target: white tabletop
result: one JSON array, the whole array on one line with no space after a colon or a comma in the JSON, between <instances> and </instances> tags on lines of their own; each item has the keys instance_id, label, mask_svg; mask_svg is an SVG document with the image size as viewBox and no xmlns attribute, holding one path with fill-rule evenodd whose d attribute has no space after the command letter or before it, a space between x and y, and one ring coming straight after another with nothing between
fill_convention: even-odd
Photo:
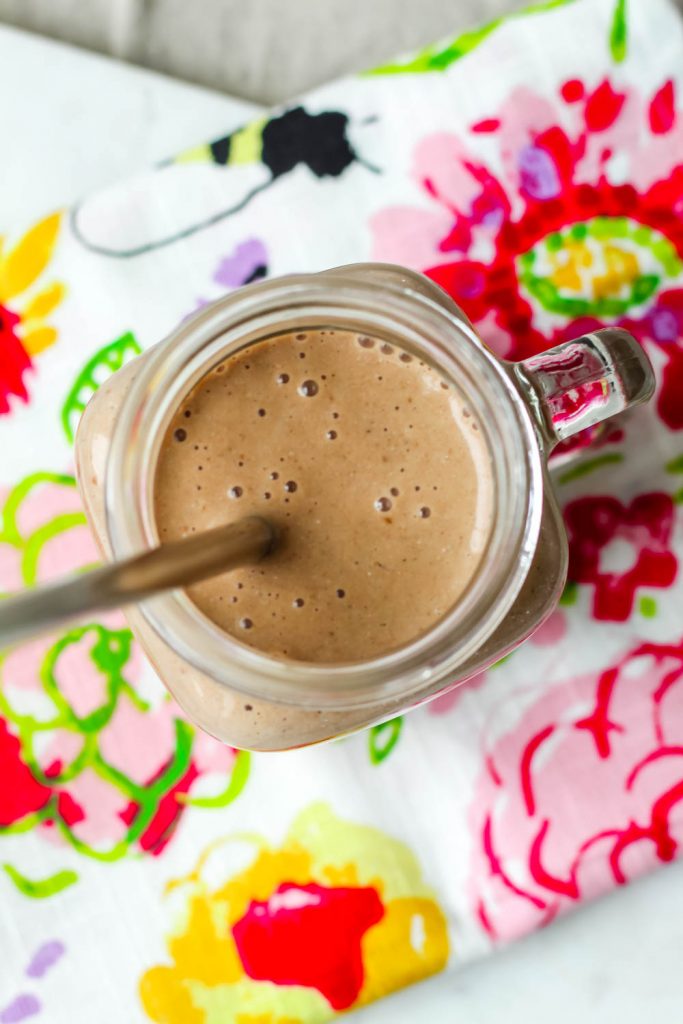
<instances>
[{"instance_id":1,"label":"white tabletop","mask_svg":"<svg viewBox=\"0 0 683 1024\"><path fill-rule=\"evenodd\" d=\"M41 39L0 27L0 137L3 141L0 230L28 222L48 209L69 204L82 194L98 188L181 149L228 132L257 111L249 104ZM533 1021L554 1024L631 1024L642 1020L679 1022L683 1017L683 914L683 863L666 868L574 914L485 961L425 982L359 1012L354 1019L372 1024L397 1024L424 1019L444 1024L528 1024Z\"/></svg>"}]
</instances>

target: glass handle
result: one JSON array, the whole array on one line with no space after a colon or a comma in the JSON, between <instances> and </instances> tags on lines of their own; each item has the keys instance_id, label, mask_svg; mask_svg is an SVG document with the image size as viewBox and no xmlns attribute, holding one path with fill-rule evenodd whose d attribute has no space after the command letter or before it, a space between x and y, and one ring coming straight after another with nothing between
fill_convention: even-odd
<instances>
[{"instance_id":1,"label":"glass handle","mask_svg":"<svg viewBox=\"0 0 683 1024\"><path fill-rule=\"evenodd\" d=\"M551 447L565 439L629 408L649 400L655 389L655 377L650 361L634 337L621 328L605 328L587 334L513 365L513 370L535 409L542 428Z\"/></svg>"}]
</instances>

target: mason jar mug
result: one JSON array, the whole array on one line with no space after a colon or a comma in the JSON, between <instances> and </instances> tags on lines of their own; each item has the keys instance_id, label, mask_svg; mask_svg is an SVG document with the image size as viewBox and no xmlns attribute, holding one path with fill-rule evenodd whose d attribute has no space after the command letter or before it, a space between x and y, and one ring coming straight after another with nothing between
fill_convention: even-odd
<instances>
[{"instance_id":1,"label":"mason jar mug","mask_svg":"<svg viewBox=\"0 0 683 1024\"><path fill-rule=\"evenodd\" d=\"M160 539L154 511L154 480L162 442L174 415L198 381L228 357L281 333L317 329L349 331L386 341L434 368L477 417L491 468L493 506L490 533L473 578L455 605L426 632L404 646L372 659L325 665L271 656L227 634L201 613L182 589L164 593L129 611L130 624L159 675L188 716L208 732L236 747L266 750L291 748L335 737L394 716L448 690L502 657L529 636L553 610L565 584L568 553L566 536L546 466L556 444L650 397L654 384L651 367L637 342L625 331L610 328L588 334L520 363L504 362L486 348L461 310L437 286L421 275L392 265L359 264L311 275L294 275L246 286L198 312L164 340L119 370L96 391L82 417L76 440L77 476L89 521L106 559L122 559L157 545Z\"/></svg>"}]
</instances>

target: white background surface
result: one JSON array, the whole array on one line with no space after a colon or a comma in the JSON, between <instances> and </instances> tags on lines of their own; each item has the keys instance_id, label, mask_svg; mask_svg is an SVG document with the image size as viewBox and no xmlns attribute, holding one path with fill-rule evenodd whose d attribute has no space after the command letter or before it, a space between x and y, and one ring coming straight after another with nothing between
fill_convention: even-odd
<instances>
[{"instance_id":1,"label":"white background surface","mask_svg":"<svg viewBox=\"0 0 683 1024\"><path fill-rule=\"evenodd\" d=\"M60 206L183 148L230 131L256 110L247 104L0 27L0 137L3 141L0 199L0 234L11 226L24 224L52 207ZM487 960L418 985L357 1013L352 1019L369 1024L401 1024L425 1019L440 1024L536 1024L597 1024L683 1021L683 864L673 865L576 913ZM97 1021L92 1024L123 1024L127 1022Z\"/></svg>"}]
</instances>

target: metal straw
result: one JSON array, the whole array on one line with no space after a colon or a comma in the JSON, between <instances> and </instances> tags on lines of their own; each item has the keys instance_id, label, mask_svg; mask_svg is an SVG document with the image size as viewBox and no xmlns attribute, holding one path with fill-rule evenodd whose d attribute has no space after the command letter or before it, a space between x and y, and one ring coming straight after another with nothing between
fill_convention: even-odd
<instances>
[{"instance_id":1,"label":"metal straw","mask_svg":"<svg viewBox=\"0 0 683 1024\"><path fill-rule=\"evenodd\" d=\"M46 585L0 601L0 649L94 612L121 607L138 602L162 591L186 586L239 567L257 562L271 552L276 542L275 530L267 520L257 517L248 517L221 527L174 542L167 543L128 560L111 564L55 584Z\"/></svg>"}]
</instances>

